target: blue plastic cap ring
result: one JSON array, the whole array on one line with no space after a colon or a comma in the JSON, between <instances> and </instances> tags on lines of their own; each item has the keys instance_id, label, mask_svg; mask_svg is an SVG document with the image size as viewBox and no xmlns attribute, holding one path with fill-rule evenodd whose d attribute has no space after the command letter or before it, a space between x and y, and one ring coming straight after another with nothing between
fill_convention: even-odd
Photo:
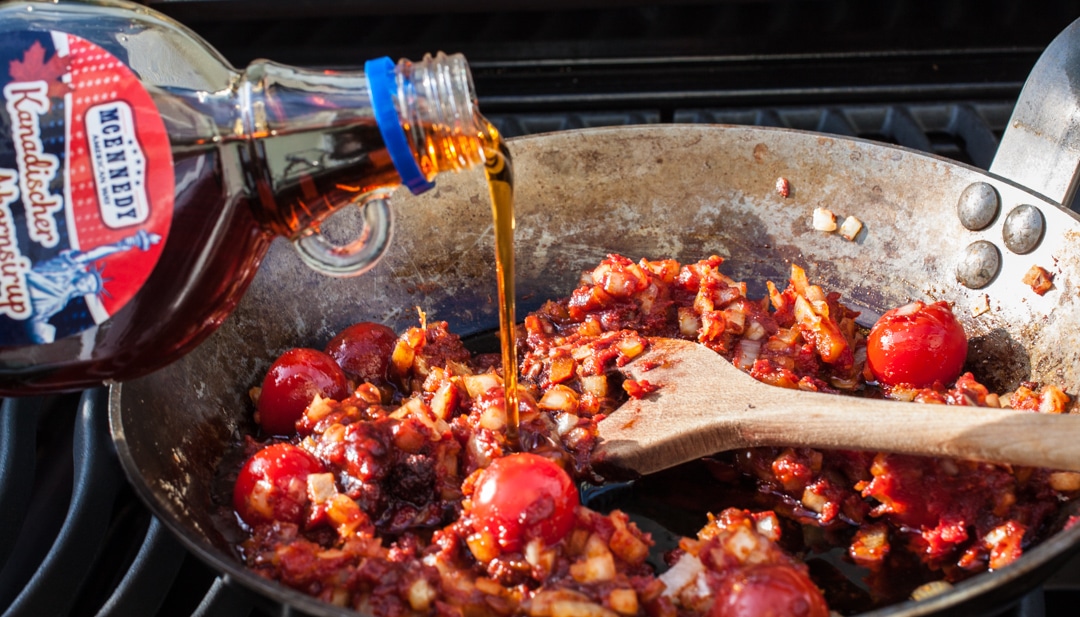
<instances>
[{"instance_id":1,"label":"blue plastic cap ring","mask_svg":"<svg viewBox=\"0 0 1080 617\"><path fill-rule=\"evenodd\" d=\"M379 129L392 161L404 185L408 187L413 194L420 194L434 188L435 184L427 180L419 166L409 146L405 132L393 103L393 97L397 90L394 62L387 56L366 61L364 70L368 83L373 111Z\"/></svg>"}]
</instances>

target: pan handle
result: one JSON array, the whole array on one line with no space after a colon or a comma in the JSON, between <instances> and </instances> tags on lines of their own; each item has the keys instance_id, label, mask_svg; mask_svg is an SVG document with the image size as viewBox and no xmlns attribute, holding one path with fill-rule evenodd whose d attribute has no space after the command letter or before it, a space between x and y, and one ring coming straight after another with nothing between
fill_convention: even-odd
<instances>
[{"instance_id":1,"label":"pan handle","mask_svg":"<svg viewBox=\"0 0 1080 617\"><path fill-rule=\"evenodd\" d=\"M991 173L1013 181L1067 208L1072 204L1080 175L1080 18L1057 36L1042 54L1026 81L990 168Z\"/></svg>"}]
</instances>

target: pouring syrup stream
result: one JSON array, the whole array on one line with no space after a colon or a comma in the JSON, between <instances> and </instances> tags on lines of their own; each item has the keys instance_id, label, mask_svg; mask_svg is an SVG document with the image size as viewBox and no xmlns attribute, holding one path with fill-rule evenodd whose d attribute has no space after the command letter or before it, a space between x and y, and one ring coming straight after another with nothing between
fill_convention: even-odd
<instances>
[{"instance_id":1,"label":"pouring syrup stream","mask_svg":"<svg viewBox=\"0 0 1080 617\"><path fill-rule=\"evenodd\" d=\"M484 167L492 205L496 254L501 350L507 419L507 438L512 448L520 448L520 442L518 433L519 415L517 386L518 380L518 366L516 350L514 270L514 239L513 178L511 156L497 129L485 121L486 136L482 141L485 160Z\"/></svg>"}]
</instances>

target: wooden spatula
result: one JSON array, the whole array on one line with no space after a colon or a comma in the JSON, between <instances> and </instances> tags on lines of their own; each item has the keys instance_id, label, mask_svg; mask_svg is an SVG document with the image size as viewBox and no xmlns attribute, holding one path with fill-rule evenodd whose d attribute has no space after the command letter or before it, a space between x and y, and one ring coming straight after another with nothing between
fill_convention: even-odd
<instances>
[{"instance_id":1,"label":"wooden spatula","mask_svg":"<svg viewBox=\"0 0 1080 617\"><path fill-rule=\"evenodd\" d=\"M599 423L601 442L592 459L602 469L648 474L720 451L753 446L794 446L881 451L947 457L1080 471L1080 415L1032 413L993 408L918 404L784 389L760 383L711 350L694 342L672 339L651 339L649 349L621 370L630 379L647 381L659 388L641 399L631 399Z\"/></svg>"}]
</instances>

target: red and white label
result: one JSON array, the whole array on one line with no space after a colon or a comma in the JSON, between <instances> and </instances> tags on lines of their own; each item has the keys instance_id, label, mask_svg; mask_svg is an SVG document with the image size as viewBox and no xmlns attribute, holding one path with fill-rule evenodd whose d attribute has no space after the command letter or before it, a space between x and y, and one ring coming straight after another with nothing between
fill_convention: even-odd
<instances>
[{"instance_id":1,"label":"red and white label","mask_svg":"<svg viewBox=\"0 0 1080 617\"><path fill-rule=\"evenodd\" d=\"M6 117L0 119L0 134L11 134L10 141L0 139L0 344L47 343L74 335L113 316L140 291L159 260L171 226L174 185L171 150L165 125L150 95L130 68L121 60L96 44L66 33L17 32L0 41L0 88Z\"/></svg>"}]
</instances>

